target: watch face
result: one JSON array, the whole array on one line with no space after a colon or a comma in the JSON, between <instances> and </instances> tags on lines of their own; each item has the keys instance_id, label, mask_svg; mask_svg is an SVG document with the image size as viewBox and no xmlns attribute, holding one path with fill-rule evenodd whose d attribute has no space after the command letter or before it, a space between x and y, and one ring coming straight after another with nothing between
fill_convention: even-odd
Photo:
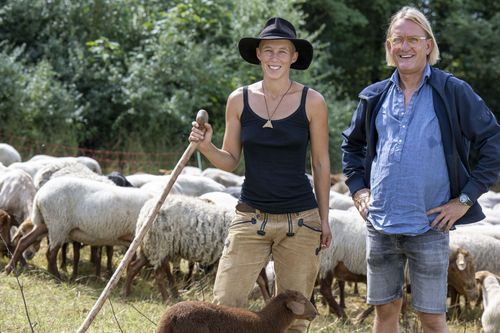
<instances>
[{"instance_id":1,"label":"watch face","mask_svg":"<svg viewBox=\"0 0 500 333\"><path fill-rule=\"evenodd\" d=\"M460 194L459 198L459 202L462 204L470 206L472 205L472 201L470 199L466 194Z\"/></svg>"}]
</instances>

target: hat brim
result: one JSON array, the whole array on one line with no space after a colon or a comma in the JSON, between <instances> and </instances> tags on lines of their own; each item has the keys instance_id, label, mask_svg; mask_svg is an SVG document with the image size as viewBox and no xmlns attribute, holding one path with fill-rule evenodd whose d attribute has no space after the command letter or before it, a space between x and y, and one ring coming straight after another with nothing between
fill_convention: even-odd
<instances>
[{"instance_id":1,"label":"hat brim","mask_svg":"<svg viewBox=\"0 0 500 333\"><path fill-rule=\"evenodd\" d=\"M238 46L240 54L244 60L252 64L261 64L256 54L256 50L258 47L261 40L269 40L286 39L291 41L294 45L298 53L298 57L296 61L289 66L294 69L301 70L307 69L312 61L313 55L313 48L310 42L306 40L302 39L295 39L275 37L263 38L259 38L245 37L240 40Z\"/></svg>"}]
</instances>

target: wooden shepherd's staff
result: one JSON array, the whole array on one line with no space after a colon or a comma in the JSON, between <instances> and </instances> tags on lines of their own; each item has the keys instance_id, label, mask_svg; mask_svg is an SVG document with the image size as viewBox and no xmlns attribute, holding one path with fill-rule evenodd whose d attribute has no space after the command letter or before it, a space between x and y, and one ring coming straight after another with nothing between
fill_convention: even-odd
<instances>
[{"instance_id":1,"label":"wooden shepherd's staff","mask_svg":"<svg viewBox=\"0 0 500 333\"><path fill-rule=\"evenodd\" d=\"M145 235L159 214L159 211L177 178L196 149L198 144L199 143L191 142L176 165L164 190L154 209L148 217L147 221L135 236L123 258L93 307L76 333L83 333L87 330L109 296L112 290L117 284L124 269L128 265ZM201 128L204 128L204 124L208 121L208 113L204 110L200 109L197 114L196 119Z\"/></svg>"}]
</instances>

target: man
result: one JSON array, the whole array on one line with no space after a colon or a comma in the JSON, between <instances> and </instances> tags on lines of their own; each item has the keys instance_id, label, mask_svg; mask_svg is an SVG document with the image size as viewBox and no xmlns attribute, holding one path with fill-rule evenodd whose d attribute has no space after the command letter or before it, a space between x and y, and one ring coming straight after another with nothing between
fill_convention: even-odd
<instances>
[{"instance_id":1,"label":"man","mask_svg":"<svg viewBox=\"0 0 500 333\"><path fill-rule=\"evenodd\" d=\"M467 83L431 66L439 60L439 50L428 20L420 11L406 6L393 16L387 32L386 57L388 65L397 68L389 79L370 85L361 92L360 101L349 128L343 132L343 170L356 207L367 222L368 303L375 305L376 312L373 332L397 332L399 315L402 303L403 269L407 261L412 287L412 304L421 322L424 332L447 332L445 313L446 309L447 276L449 244L448 231L456 224L472 223L485 218L476 199L496 182L500 168L500 128L494 116L479 96L475 94ZM478 162L473 171L467 162L470 144L478 150Z\"/></svg>"}]
</instances>

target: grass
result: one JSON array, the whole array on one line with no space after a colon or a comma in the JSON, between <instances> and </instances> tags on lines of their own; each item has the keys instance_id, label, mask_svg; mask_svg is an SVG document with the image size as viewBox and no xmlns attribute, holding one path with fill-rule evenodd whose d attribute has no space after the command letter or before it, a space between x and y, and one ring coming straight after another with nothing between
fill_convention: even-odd
<instances>
[{"instance_id":1,"label":"grass","mask_svg":"<svg viewBox=\"0 0 500 333\"><path fill-rule=\"evenodd\" d=\"M45 248L42 248L32 262L17 276L23 290L34 333L63 333L76 332L106 285L107 279L95 279L93 266L89 262L89 247L83 247L80 265L80 277L75 281L69 281L71 270L70 264L67 272L60 270L64 282L58 283L46 270ZM145 269L135 281L132 293L126 300L119 295L122 284L122 280L113 291L110 298L101 309L87 332L106 333L124 332L131 333L146 333L155 331L155 326L165 309L171 302L164 304L154 283L151 271ZM12 333L31 332L19 286L14 274L7 275L0 273L0 333ZM309 333L358 333L371 331L372 314L363 324L342 323L336 316L328 314L328 308L322 304L320 296L316 296L318 308L320 315L310 324ZM475 333L480 331L480 309L465 310L460 320L456 319L448 321L450 333ZM197 275L198 279L193 288L181 291L181 300L211 300L213 278ZM361 296L348 294L346 311L350 319L354 318L368 307ZM401 332L422 332L414 314L409 312L406 320L401 321ZM262 307L263 301L259 298L250 302L250 308L255 311ZM0 272L4 268L9 258L0 258ZM121 256L115 250L115 268ZM360 286L360 294L365 292L364 286ZM351 288L347 287L346 292L351 293ZM68 258L73 258L71 252Z\"/></svg>"}]
</instances>

